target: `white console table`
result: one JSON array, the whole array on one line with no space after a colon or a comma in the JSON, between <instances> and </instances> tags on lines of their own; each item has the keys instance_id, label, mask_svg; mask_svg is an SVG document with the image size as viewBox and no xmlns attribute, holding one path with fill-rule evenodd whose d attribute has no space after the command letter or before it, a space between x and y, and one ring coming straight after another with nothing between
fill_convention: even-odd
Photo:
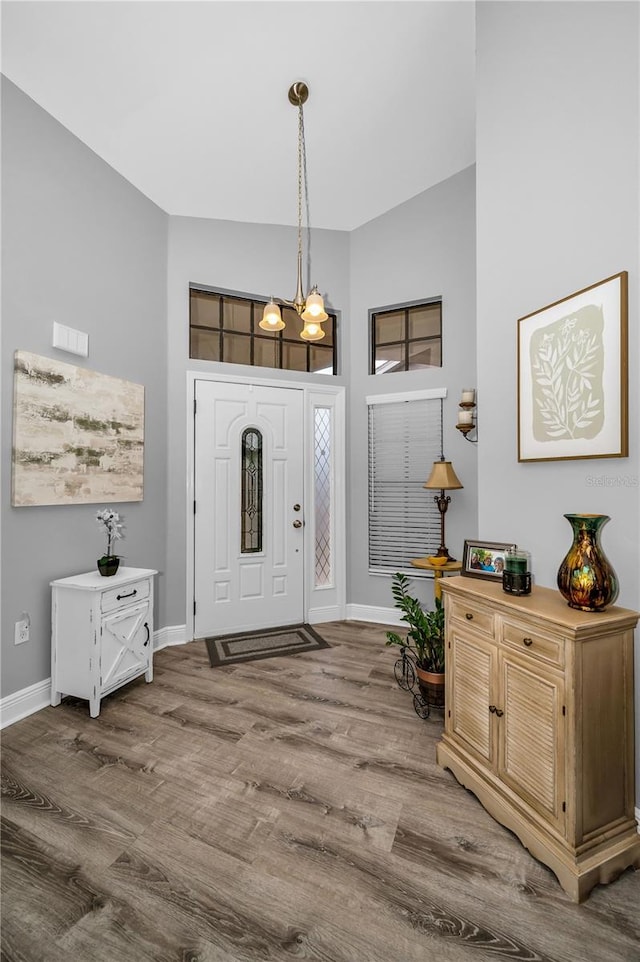
<instances>
[{"instance_id":1,"label":"white console table","mask_svg":"<svg viewBox=\"0 0 640 962\"><path fill-rule=\"evenodd\" d=\"M149 683L153 677L153 577L157 572L151 569L121 567L113 577L103 577L96 571L51 581L52 604L51 705L59 705L62 695L71 695L89 700L91 718L99 716L101 698L142 674Z\"/></svg>"}]
</instances>

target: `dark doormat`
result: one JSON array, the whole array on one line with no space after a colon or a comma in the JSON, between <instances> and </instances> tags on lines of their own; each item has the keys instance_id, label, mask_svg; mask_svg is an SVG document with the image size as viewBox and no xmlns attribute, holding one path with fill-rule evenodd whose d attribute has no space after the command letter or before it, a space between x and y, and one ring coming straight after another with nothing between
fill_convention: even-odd
<instances>
[{"instance_id":1,"label":"dark doormat","mask_svg":"<svg viewBox=\"0 0 640 962\"><path fill-rule=\"evenodd\" d=\"M278 656L291 655L330 647L330 645L307 624L296 625L266 629L260 631L215 637L205 639L211 667L214 667Z\"/></svg>"}]
</instances>

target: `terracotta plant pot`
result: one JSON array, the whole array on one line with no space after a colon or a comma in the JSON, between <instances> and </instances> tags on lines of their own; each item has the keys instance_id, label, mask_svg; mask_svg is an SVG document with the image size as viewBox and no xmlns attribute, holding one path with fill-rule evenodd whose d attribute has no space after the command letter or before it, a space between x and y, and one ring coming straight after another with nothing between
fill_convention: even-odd
<instances>
[{"instance_id":1,"label":"terracotta plant pot","mask_svg":"<svg viewBox=\"0 0 640 962\"><path fill-rule=\"evenodd\" d=\"M443 708L445 703L444 695L445 689L445 674L429 672L416 666L416 671L419 687L424 697L430 706Z\"/></svg>"}]
</instances>

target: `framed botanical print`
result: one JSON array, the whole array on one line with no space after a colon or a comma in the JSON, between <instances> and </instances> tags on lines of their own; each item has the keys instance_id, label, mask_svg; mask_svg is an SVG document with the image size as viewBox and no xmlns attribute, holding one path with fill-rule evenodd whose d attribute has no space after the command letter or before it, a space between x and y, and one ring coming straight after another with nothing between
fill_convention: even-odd
<instances>
[{"instance_id":1,"label":"framed botanical print","mask_svg":"<svg viewBox=\"0 0 640 962\"><path fill-rule=\"evenodd\" d=\"M522 462L594 458L626 457L628 453L628 372L627 342L628 272L621 272L524 317L518 319L518 460Z\"/></svg>"}]
</instances>

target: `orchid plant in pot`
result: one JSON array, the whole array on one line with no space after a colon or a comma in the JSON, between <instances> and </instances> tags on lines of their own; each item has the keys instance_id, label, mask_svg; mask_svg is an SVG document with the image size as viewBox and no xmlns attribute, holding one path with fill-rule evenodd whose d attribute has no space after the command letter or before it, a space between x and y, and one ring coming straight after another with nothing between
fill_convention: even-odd
<instances>
[{"instance_id":1,"label":"orchid plant in pot","mask_svg":"<svg viewBox=\"0 0 640 962\"><path fill-rule=\"evenodd\" d=\"M120 557L115 554L113 550L116 541L124 537L123 530L124 526L119 513L110 508L106 508L97 512L96 520L107 535L107 552L96 562L100 575L107 576L115 575L119 567Z\"/></svg>"}]
</instances>

